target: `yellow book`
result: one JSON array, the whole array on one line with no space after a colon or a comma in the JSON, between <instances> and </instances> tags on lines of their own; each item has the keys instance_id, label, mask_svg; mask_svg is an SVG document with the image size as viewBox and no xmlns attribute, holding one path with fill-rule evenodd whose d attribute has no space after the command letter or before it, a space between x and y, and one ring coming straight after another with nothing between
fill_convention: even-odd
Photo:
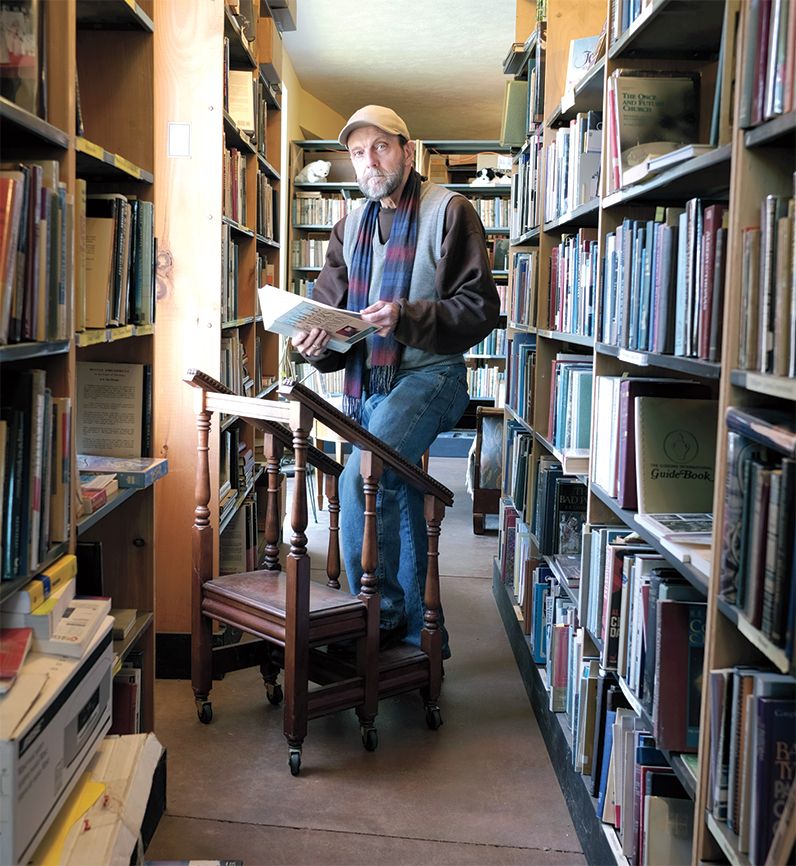
<instances>
[{"instance_id":1,"label":"yellow book","mask_svg":"<svg viewBox=\"0 0 796 866\"><path fill-rule=\"evenodd\" d=\"M3 604L3 613L27 613L38 612L47 600L53 601L52 594L69 580L77 575L77 560L75 554L65 554L29 582Z\"/></svg>"}]
</instances>

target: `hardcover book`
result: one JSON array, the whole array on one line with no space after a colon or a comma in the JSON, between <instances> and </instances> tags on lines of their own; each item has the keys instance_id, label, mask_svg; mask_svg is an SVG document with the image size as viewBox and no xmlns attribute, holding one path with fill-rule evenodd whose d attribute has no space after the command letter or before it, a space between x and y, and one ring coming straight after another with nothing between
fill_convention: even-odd
<instances>
[{"instance_id":1,"label":"hardcover book","mask_svg":"<svg viewBox=\"0 0 796 866\"><path fill-rule=\"evenodd\" d=\"M750 854L750 861L757 866L766 862L766 855L777 827L778 817L781 813L796 771L796 700L768 697L761 697L756 700L756 746L755 788L752 794L753 798L752 843Z\"/></svg>"},{"instance_id":2,"label":"hardcover book","mask_svg":"<svg viewBox=\"0 0 796 866\"><path fill-rule=\"evenodd\" d=\"M636 468L638 507L639 512L661 513L687 511L712 512L717 416L717 402L712 400L650 397L639 397L636 401L635 435L636 439Z\"/></svg>"},{"instance_id":3,"label":"hardcover book","mask_svg":"<svg viewBox=\"0 0 796 866\"><path fill-rule=\"evenodd\" d=\"M549 552L561 554L579 554L581 549L582 526L586 518L587 495L587 487L582 482L568 476L556 477L554 492L554 530L555 536L552 540L554 544L554 550Z\"/></svg>"},{"instance_id":4,"label":"hardcover book","mask_svg":"<svg viewBox=\"0 0 796 866\"><path fill-rule=\"evenodd\" d=\"M290 337L300 332L318 328L327 331L331 337L328 344L329 349L339 352L346 352L353 345L377 330L376 326L365 324L358 313L339 309L277 288L271 285L264 285L257 290L263 321L263 327L267 330Z\"/></svg>"},{"instance_id":5,"label":"hardcover book","mask_svg":"<svg viewBox=\"0 0 796 866\"><path fill-rule=\"evenodd\" d=\"M642 396L693 398L707 398L710 393L707 385L695 381L667 378L653 378L631 377L622 379L619 385L618 465L617 476L617 502L621 507L635 510L637 503L635 418L636 398Z\"/></svg>"},{"instance_id":6,"label":"hardcover book","mask_svg":"<svg viewBox=\"0 0 796 866\"><path fill-rule=\"evenodd\" d=\"M168 470L168 462L167 458L123 457L100 456L89 454L77 454L78 471L82 474L115 474L119 488L144 488L150 486L153 482L167 474Z\"/></svg>"},{"instance_id":7,"label":"hardcover book","mask_svg":"<svg viewBox=\"0 0 796 866\"><path fill-rule=\"evenodd\" d=\"M32 645L33 631L28 627L11 628L2 627L0 631L0 694L7 692L14 683Z\"/></svg>"},{"instance_id":8,"label":"hardcover book","mask_svg":"<svg viewBox=\"0 0 796 866\"><path fill-rule=\"evenodd\" d=\"M701 697L702 670L704 655L705 625L707 605L703 602L684 602L668 599L659 599L657 605L656 664L653 703L654 734L659 747L678 752L695 752L698 744Z\"/></svg>"},{"instance_id":9,"label":"hardcover book","mask_svg":"<svg viewBox=\"0 0 796 866\"><path fill-rule=\"evenodd\" d=\"M625 175L628 170L650 158L675 150L683 145L696 142L698 126L698 75L689 73L646 71L619 68L612 74L614 105L616 120L615 146L619 161L621 185L627 183Z\"/></svg>"}]
</instances>

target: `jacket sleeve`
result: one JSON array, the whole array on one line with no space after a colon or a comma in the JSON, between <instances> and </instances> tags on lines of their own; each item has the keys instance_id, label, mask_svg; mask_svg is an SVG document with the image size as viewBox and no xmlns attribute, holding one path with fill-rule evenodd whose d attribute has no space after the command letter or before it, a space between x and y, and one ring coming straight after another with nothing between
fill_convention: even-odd
<instances>
[{"instance_id":1,"label":"jacket sleeve","mask_svg":"<svg viewBox=\"0 0 796 866\"><path fill-rule=\"evenodd\" d=\"M323 303L340 308L346 309L348 286L348 273L343 254L343 245L345 217L335 224L331 234L324 266L315 282L313 293L313 298ZM304 357L306 361L322 372L331 372L341 369L345 366L346 354L330 350L325 355L312 359Z\"/></svg>"},{"instance_id":2,"label":"jacket sleeve","mask_svg":"<svg viewBox=\"0 0 796 866\"><path fill-rule=\"evenodd\" d=\"M439 300L403 301L395 338L404 344L439 354L453 354L465 351L483 339L497 326L500 312L500 299L495 285L487 255L484 230L475 208L465 197L456 195L451 199L446 210L440 261L437 266L435 284Z\"/></svg>"}]
</instances>

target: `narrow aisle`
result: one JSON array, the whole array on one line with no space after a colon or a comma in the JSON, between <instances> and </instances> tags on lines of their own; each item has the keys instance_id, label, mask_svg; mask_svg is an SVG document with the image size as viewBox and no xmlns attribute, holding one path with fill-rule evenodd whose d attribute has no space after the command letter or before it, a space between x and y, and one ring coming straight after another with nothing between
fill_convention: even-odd
<instances>
[{"instance_id":1,"label":"narrow aisle","mask_svg":"<svg viewBox=\"0 0 796 866\"><path fill-rule=\"evenodd\" d=\"M416 864L582 864L584 859L491 594L491 563L497 547L496 535L476 536L472 533L471 502L464 485L464 458L432 458L430 472L454 491L457 501L442 523L440 567L446 618L454 656L447 663L441 703L444 725L436 733L426 727L420 698L410 694L382 702L377 720L379 747L373 754L363 751L353 711L311 721L299 778L288 772L280 711L268 705L257 670L238 671L213 686L214 722L206 727L197 722L188 681L159 680L156 684L156 733L168 751L168 809L147 852L147 859L238 858L246 865L373 864L409 866ZM319 524L310 524L309 551L321 550L326 512L319 513Z\"/></svg>"}]
</instances>

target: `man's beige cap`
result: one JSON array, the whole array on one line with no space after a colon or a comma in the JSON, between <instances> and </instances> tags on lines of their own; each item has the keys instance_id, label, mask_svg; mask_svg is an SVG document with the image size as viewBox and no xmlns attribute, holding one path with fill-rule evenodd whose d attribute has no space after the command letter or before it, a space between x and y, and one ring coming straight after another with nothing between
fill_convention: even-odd
<instances>
[{"instance_id":1,"label":"man's beige cap","mask_svg":"<svg viewBox=\"0 0 796 866\"><path fill-rule=\"evenodd\" d=\"M377 105L368 105L361 108L352 115L338 136L339 142L345 147L350 133L356 129L365 126L374 126L390 134L403 136L406 140L410 139L409 131L405 123L392 109Z\"/></svg>"}]
</instances>

